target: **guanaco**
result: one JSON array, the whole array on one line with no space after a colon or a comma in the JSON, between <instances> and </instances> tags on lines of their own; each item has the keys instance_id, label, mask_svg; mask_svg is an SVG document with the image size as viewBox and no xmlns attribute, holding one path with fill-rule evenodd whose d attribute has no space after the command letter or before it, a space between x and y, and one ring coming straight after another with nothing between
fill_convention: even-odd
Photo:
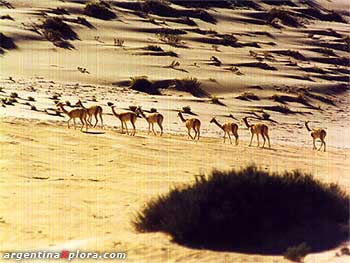
<instances>
[{"instance_id":1,"label":"guanaco","mask_svg":"<svg viewBox=\"0 0 350 263\"><path fill-rule=\"evenodd\" d=\"M242 120L250 131L251 133L251 138L249 146L251 147L254 134L258 135L257 136L257 140L258 144L257 147L261 146L260 145L259 140L259 134L262 136L264 141L262 147L266 146L265 145L266 139L267 137L269 148L271 148L269 135L268 134L268 126L264 124L260 123L253 124L249 124L247 118L249 117L244 117Z\"/></svg>"},{"instance_id":2,"label":"guanaco","mask_svg":"<svg viewBox=\"0 0 350 263\"><path fill-rule=\"evenodd\" d=\"M160 128L161 132L160 131L160 136L162 136L163 132L163 127L162 125L164 117L163 115L157 112L151 113L147 116L139 106L137 109L137 112L141 114L141 115L148 123L148 135L150 132L152 126L152 131L154 135L157 135L154 129L154 123L157 123Z\"/></svg>"},{"instance_id":3,"label":"guanaco","mask_svg":"<svg viewBox=\"0 0 350 263\"><path fill-rule=\"evenodd\" d=\"M181 120L185 125L188 131L188 135L191 139L195 140L197 136L198 141L200 137L200 129L201 123L199 119L195 118L185 119L182 114L183 113L179 112L178 115ZM191 129L193 129L195 133L195 134L194 138L191 134Z\"/></svg>"},{"instance_id":4,"label":"guanaco","mask_svg":"<svg viewBox=\"0 0 350 263\"><path fill-rule=\"evenodd\" d=\"M70 128L69 122L73 119L74 127L75 130L76 128L76 124L75 119L78 118L79 118L82 124L81 128L81 132L82 131L85 124L86 132L88 129L88 125L87 118L88 114L87 110L82 108L76 109L70 110L72 111L68 111L64 108L64 104L62 102L58 102L56 106L60 108L69 118L68 123L68 128Z\"/></svg>"},{"instance_id":5,"label":"guanaco","mask_svg":"<svg viewBox=\"0 0 350 263\"><path fill-rule=\"evenodd\" d=\"M226 134L228 135L231 145L232 143L232 142L230 134L232 131L232 133L235 138L235 144L238 145L238 141L239 137L238 132L238 125L234 123L229 122L225 123L222 125L217 121L215 117L213 117L210 122L215 124L224 131L224 144L226 140Z\"/></svg>"},{"instance_id":6,"label":"guanaco","mask_svg":"<svg viewBox=\"0 0 350 263\"><path fill-rule=\"evenodd\" d=\"M319 139L321 140L321 144L318 150L319 152L321 149L323 145L324 147L324 153L326 150L326 145L325 138L327 134L325 130L321 128L313 129L311 129L309 125L309 121L305 121L305 125L307 130L309 131L311 136L313 139L313 147L314 151L316 149L316 145L315 144L317 139Z\"/></svg>"},{"instance_id":7,"label":"guanaco","mask_svg":"<svg viewBox=\"0 0 350 263\"><path fill-rule=\"evenodd\" d=\"M103 128L103 121L102 114L103 110L101 106L95 105L88 108L84 107L81 101L82 100L78 100L78 102L74 105L80 107L87 110L88 114L88 121L91 126L92 126L92 122L91 124L92 118L94 115L96 122L93 127L96 127L98 123L98 119L97 117L98 115L101 121L101 128Z\"/></svg>"},{"instance_id":8,"label":"guanaco","mask_svg":"<svg viewBox=\"0 0 350 263\"><path fill-rule=\"evenodd\" d=\"M111 106L113 114L117 118L121 121L122 130L122 134L124 130L124 124L125 124L126 131L128 136L129 134L127 126L127 121L130 121L133 127L133 131L130 135L134 136L136 132L136 130L135 123L137 118L137 114L134 112L129 111L127 112L118 113L114 110L115 106Z\"/></svg>"}]
</instances>

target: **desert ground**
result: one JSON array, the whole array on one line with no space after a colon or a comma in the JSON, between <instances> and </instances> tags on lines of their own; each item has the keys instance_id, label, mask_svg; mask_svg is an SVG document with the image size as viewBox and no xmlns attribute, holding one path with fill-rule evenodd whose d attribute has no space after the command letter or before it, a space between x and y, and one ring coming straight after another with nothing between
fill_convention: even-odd
<instances>
[{"instance_id":1,"label":"desert ground","mask_svg":"<svg viewBox=\"0 0 350 263\"><path fill-rule=\"evenodd\" d=\"M348 17L350 5L346 0L292 1L246 1L255 5L238 4L233 7L208 5L199 13L196 6L185 6L180 3L167 3L171 12L143 5L133 5L131 1L106 1L115 17L107 20L95 18L84 13L85 1L72 0L32 1L0 1L0 30L1 36L0 59L0 155L1 186L0 225L0 252L46 250L125 251L128 255L126 262L290 262L281 256L257 255L193 249L175 244L165 233L137 233L131 224L138 211L149 201L175 187L193 183L196 175L209 173L214 169L237 169L253 163L269 171L299 170L310 173L324 182L335 183L348 190L350 183L350 148L349 39L350 29ZM115 104L117 112L128 110L130 106L141 106L146 112L154 108L164 115L164 133L162 137L149 134L146 120L138 117L136 136L122 135L120 122L112 114L110 104ZM86 106L101 105L105 127L90 128L88 133L66 128L68 117L57 109L55 102L60 101L67 104L66 109L71 111L79 98ZM249 148L250 132L240 120L247 115L250 123L262 122L269 126L272 149L256 147L256 140ZM191 108L191 114L184 114L186 118L195 117L202 121L200 141L186 138L186 129L176 114L187 106ZM209 122L214 115L220 123L230 121L238 124L239 146L223 142L223 131ZM326 130L327 152L312 150L312 139L304 124L308 119L312 128L321 127ZM335 257L340 246L331 250L309 254L303 262L346 262L349 257ZM72 29L75 36L56 35L42 25L51 17L58 17ZM151 94L132 87L133 79L144 76L158 92ZM197 83L196 89L184 89L181 83L185 80ZM282 15L271 12L273 8L283 10Z\"/></svg>"}]
</instances>

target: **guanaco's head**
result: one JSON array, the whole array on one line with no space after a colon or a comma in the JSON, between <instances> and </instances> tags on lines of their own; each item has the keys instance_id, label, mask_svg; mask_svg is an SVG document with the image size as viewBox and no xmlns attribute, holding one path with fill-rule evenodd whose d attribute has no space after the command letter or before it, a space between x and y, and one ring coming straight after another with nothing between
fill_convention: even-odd
<instances>
[{"instance_id":1,"label":"guanaco's head","mask_svg":"<svg viewBox=\"0 0 350 263\"><path fill-rule=\"evenodd\" d=\"M214 116L210 121L210 123L214 123L216 120Z\"/></svg>"},{"instance_id":2,"label":"guanaco's head","mask_svg":"<svg viewBox=\"0 0 350 263\"><path fill-rule=\"evenodd\" d=\"M238 119L231 114L230 114L227 116L233 119L237 120Z\"/></svg>"}]
</instances>

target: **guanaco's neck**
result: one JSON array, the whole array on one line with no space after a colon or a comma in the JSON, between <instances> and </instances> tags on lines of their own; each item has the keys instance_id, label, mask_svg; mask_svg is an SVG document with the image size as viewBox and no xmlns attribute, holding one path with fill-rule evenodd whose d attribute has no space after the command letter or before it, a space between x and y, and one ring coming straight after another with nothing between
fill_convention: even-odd
<instances>
[{"instance_id":1,"label":"guanaco's neck","mask_svg":"<svg viewBox=\"0 0 350 263\"><path fill-rule=\"evenodd\" d=\"M222 129L223 129L222 125L215 119L213 119L213 123L215 124Z\"/></svg>"},{"instance_id":2,"label":"guanaco's neck","mask_svg":"<svg viewBox=\"0 0 350 263\"><path fill-rule=\"evenodd\" d=\"M182 122L186 122L186 120L181 113L180 111L179 116Z\"/></svg>"},{"instance_id":3,"label":"guanaco's neck","mask_svg":"<svg viewBox=\"0 0 350 263\"><path fill-rule=\"evenodd\" d=\"M113 114L118 118L119 118L119 114L115 112L114 107L111 107L112 109Z\"/></svg>"},{"instance_id":4,"label":"guanaco's neck","mask_svg":"<svg viewBox=\"0 0 350 263\"><path fill-rule=\"evenodd\" d=\"M69 115L69 112L65 109L63 105L61 105L59 106L64 113L68 115Z\"/></svg>"},{"instance_id":5,"label":"guanaco's neck","mask_svg":"<svg viewBox=\"0 0 350 263\"><path fill-rule=\"evenodd\" d=\"M311 132L312 130L309 126L307 121L306 123L305 121L305 125L308 131Z\"/></svg>"},{"instance_id":6,"label":"guanaco's neck","mask_svg":"<svg viewBox=\"0 0 350 263\"><path fill-rule=\"evenodd\" d=\"M147 117L141 109L139 112L143 118L145 118L147 121Z\"/></svg>"},{"instance_id":7,"label":"guanaco's neck","mask_svg":"<svg viewBox=\"0 0 350 263\"><path fill-rule=\"evenodd\" d=\"M251 126L248 122L246 118L243 119L244 122L247 127L248 128L252 127Z\"/></svg>"},{"instance_id":8,"label":"guanaco's neck","mask_svg":"<svg viewBox=\"0 0 350 263\"><path fill-rule=\"evenodd\" d=\"M83 105L81 101L80 100L79 105L80 107L84 109L86 109Z\"/></svg>"}]
</instances>

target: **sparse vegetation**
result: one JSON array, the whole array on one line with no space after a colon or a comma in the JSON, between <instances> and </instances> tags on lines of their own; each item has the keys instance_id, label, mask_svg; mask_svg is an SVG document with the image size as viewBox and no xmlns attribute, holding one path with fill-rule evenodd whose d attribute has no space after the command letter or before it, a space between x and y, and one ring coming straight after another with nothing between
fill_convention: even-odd
<instances>
[{"instance_id":1,"label":"sparse vegetation","mask_svg":"<svg viewBox=\"0 0 350 263\"><path fill-rule=\"evenodd\" d=\"M34 102L35 100L35 98L31 96L28 96L28 101L30 101Z\"/></svg>"},{"instance_id":2,"label":"sparse vegetation","mask_svg":"<svg viewBox=\"0 0 350 263\"><path fill-rule=\"evenodd\" d=\"M240 251L255 253L284 253L288 247L305 242L314 250L329 248L347 239L349 235L348 228L349 209L348 194L336 185L323 183L316 179L311 175L296 171L280 174L267 172L250 165L242 170L220 171L213 171L207 178L203 175L197 178L194 184L173 189L168 193L150 201L138 214L134 222L136 229L141 232L154 232L158 231L170 234L175 242L188 246L206 249Z\"/></svg>"},{"instance_id":3,"label":"sparse vegetation","mask_svg":"<svg viewBox=\"0 0 350 263\"><path fill-rule=\"evenodd\" d=\"M117 17L115 13L110 9L111 7L108 3L103 1L98 1L100 2L91 2L87 3L84 9L84 13L85 15L93 17L104 20L109 20L113 19Z\"/></svg>"},{"instance_id":4,"label":"sparse vegetation","mask_svg":"<svg viewBox=\"0 0 350 263\"><path fill-rule=\"evenodd\" d=\"M284 255L285 258L296 262L302 262L303 258L308 254L310 253L311 249L312 248L308 247L306 243L301 243L300 245L294 246L288 248Z\"/></svg>"}]
</instances>

